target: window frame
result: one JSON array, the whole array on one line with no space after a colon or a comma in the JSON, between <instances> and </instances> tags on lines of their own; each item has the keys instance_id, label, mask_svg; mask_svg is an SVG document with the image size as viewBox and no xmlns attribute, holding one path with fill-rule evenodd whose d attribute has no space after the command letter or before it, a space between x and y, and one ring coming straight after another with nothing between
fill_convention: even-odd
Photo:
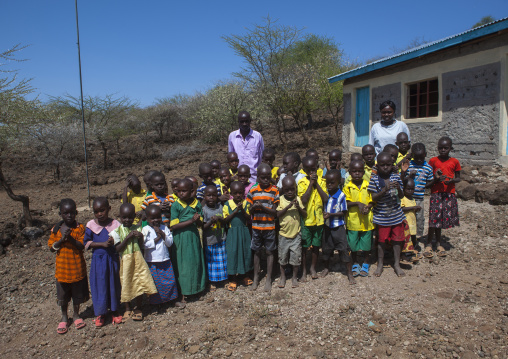
<instances>
[{"instance_id":1,"label":"window frame","mask_svg":"<svg viewBox=\"0 0 508 359\"><path fill-rule=\"evenodd\" d=\"M439 105L440 93L439 84L440 82L438 77L434 77L429 79L417 81L405 84L406 90L406 114L405 119L412 121L417 121L421 119L435 119L440 116ZM432 94L437 94L437 98L435 102L430 103L430 98ZM436 106L436 113L432 115L429 114L432 106ZM413 86L416 85L416 94L411 95L411 86ZM411 101L412 97L416 97L416 105L411 106ZM420 102L422 95L426 97L424 105L421 105ZM412 108L416 110L416 116L411 117L411 112ZM435 90L431 92L431 82L435 82ZM420 112L422 106L425 106L425 114L422 115ZM421 88L424 83L427 89L423 92L421 90Z\"/></svg>"}]
</instances>

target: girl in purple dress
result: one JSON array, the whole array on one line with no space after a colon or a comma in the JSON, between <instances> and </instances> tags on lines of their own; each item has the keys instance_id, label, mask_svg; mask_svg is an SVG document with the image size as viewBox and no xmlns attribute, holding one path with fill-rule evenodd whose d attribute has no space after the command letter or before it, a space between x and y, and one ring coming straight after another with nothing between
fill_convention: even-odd
<instances>
[{"instance_id":1,"label":"girl in purple dress","mask_svg":"<svg viewBox=\"0 0 508 359\"><path fill-rule=\"evenodd\" d=\"M122 321L122 316L117 312L120 308L120 303L121 287L119 273L120 260L115 248L113 239L109 234L120 225L119 221L109 218L109 212L111 208L108 201L105 197L97 197L93 203L93 210L95 218L87 223L84 239L85 249L92 248L92 257L90 273L90 286L94 310L96 316L95 323L96 327L102 327L105 322L105 317L110 309L112 312L112 320L113 324L120 324Z\"/></svg>"}]
</instances>

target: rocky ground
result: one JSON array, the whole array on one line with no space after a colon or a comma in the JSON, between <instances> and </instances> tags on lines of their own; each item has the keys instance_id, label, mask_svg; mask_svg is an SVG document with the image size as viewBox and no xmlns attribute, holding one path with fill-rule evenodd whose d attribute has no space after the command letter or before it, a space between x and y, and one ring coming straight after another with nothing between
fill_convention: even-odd
<instances>
[{"instance_id":1,"label":"rocky ground","mask_svg":"<svg viewBox=\"0 0 508 359\"><path fill-rule=\"evenodd\" d=\"M275 282L270 294L241 287L233 293L222 288L195 298L182 310L168 306L154 310L146 303L143 309L145 318L142 322L128 322L114 327L109 320L105 327L97 330L93 324L92 302L88 301L81 310L87 326L80 331L72 327L65 336L55 333L60 317L54 280L54 255L46 246L49 228L59 219L56 204L59 198L71 197L77 200L80 213L79 220L84 223L92 218L86 199L84 182L53 184L44 173L34 172L30 180L24 179L21 174L7 169L7 178L19 179L14 187L15 192L30 194L34 218L43 235L37 239L27 240L19 231L18 224L21 208L0 191L0 244L12 243L4 248L6 254L0 256L0 356L5 358L94 356L111 358L134 357L174 358L183 357L282 357L435 358L506 358L508 354L508 305L507 301L508 275L508 207L502 198L506 195L506 170L498 168L465 167L463 177L467 180L461 186L461 197L468 200L458 200L462 226L444 232L447 238L448 256L432 262L423 260L420 264L406 267L407 277L398 278L391 268L386 268L381 278L371 276L357 279L357 285L350 286L340 265L334 261L332 273L326 277L300 284L299 288L278 288ZM113 209L112 216L118 212L120 194L126 173L133 172L140 174L150 168L163 168L169 178L195 173L199 161L224 157L225 150L217 146L174 161L171 166L161 160L136 165L128 169L108 171L108 176L93 174L92 195L109 195ZM325 128L310 139L323 139ZM321 143L330 148L333 138ZM324 154L327 148L318 148Z\"/></svg>"}]
</instances>

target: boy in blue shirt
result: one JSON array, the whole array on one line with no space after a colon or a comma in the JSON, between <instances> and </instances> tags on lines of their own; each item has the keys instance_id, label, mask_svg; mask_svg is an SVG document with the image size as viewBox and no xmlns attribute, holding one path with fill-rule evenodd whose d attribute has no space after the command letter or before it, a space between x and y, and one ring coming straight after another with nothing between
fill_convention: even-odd
<instances>
[{"instance_id":1,"label":"boy in blue shirt","mask_svg":"<svg viewBox=\"0 0 508 359\"><path fill-rule=\"evenodd\" d=\"M408 171L409 176L414 179L415 187L413 197L416 203L421 209L420 211L416 212L417 232L417 239L424 235L425 214L424 203L424 197L425 189L431 187L434 181L433 170L432 168L425 160L427 154L425 146L423 143L414 143L411 150L413 159L410 161ZM417 242L412 244L416 249Z\"/></svg>"},{"instance_id":2,"label":"boy in blue shirt","mask_svg":"<svg viewBox=\"0 0 508 359\"><path fill-rule=\"evenodd\" d=\"M322 245L323 259L325 268L320 276L325 277L329 272L330 258L335 250L339 251L340 261L346 264L348 280L350 284L356 284L352 271L352 265L351 250L347 240L344 217L347 211L347 205L345 195L339 188L341 177L340 169L330 169L325 176L327 190L329 195L323 210L323 217L325 220L324 233Z\"/></svg>"}]
</instances>

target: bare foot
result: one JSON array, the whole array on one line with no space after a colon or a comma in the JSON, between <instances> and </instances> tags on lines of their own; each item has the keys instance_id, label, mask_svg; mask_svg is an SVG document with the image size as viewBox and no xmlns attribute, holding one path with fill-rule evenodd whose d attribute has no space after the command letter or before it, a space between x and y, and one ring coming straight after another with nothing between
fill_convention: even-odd
<instances>
[{"instance_id":1,"label":"bare foot","mask_svg":"<svg viewBox=\"0 0 508 359\"><path fill-rule=\"evenodd\" d=\"M304 270L302 271L302 275L300 279L300 282L307 282L307 272L308 271Z\"/></svg>"},{"instance_id":2,"label":"bare foot","mask_svg":"<svg viewBox=\"0 0 508 359\"><path fill-rule=\"evenodd\" d=\"M402 277L406 275L404 271L399 267L401 266L394 266L394 270L398 277Z\"/></svg>"},{"instance_id":3,"label":"bare foot","mask_svg":"<svg viewBox=\"0 0 508 359\"><path fill-rule=\"evenodd\" d=\"M266 292L270 292L272 287L272 282L268 280L267 279L264 287L264 291Z\"/></svg>"},{"instance_id":4,"label":"bare foot","mask_svg":"<svg viewBox=\"0 0 508 359\"><path fill-rule=\"evenodd\" d=\"M174 307L181 309L184 309L186 307L186 303L184 302L178 302L178 301L174 303Z\"/></svg>"},{"instance_id":5,"label":"bare foot","mask_svg":"<svg viewBox=\"0 0 508 359\"><path fill-rule=\"evenodd\" d=\"M330 269L326 268L321 272L321 275L319 275L323 278L327 276L329 272L329 270Z\"/></svg>"},{"instance_id":6,"label":"bare foot","mask_svg":"<svg viewBox=\"0 0 508 359\"><path fill-rule=\"evenodd\" d=\"M279 280L278 285L279 288L284 288L286 283L286 278L281 277Z\"/></svg>"},{"instance_id":7,"label":"bare foot","mask_svg":"<svg viewBox=\"0 0 508 359\"><path fill-rule=\"evenodd\" d=\"M355 285L356 283L356 282L352 274L348 274L348 278L350 286L351 285Z\"/></svg>"},{"instance_id":8,"label":"bare foot","mask_svg":"<svg viewBox=\"0 0 508 359\"><path fill-rule=\"evenodd\" d=\"M251 290L254 291L258 288L259 284L258 280L254 279L251 287Z\"/></svg>"},{"instance_id":9,"label":"bare foot","mask_svg":"<svg viewBox=\"0 0 508 359\"><path fill-rule=\"evenodd\" d=\"M297 288L299 286L298 281L296 277L293 277L292 280L292 288Z\"/></svg>"},{"instance_id":10,"label":"bare foot","mask_svg":"<svg viewBox=\"0 0 508 359\"><path fill-rule=\"evenodd\" d=\"M382 263L381 265L378 264L376 271L375 270L374 274L376 277L380 277L383 272L383 267Z\"/></svg>"},{"instance_id":11,"label":"bare foot","mask_svg":"<svg viewBox=\"0 0 508 359\"><path fill-rule=\"evenodd\" d=\"M313 279L318 279L318 275L315 269L316 268L312 268L311 266L310 271L312 280Z\"/></svg>"}]
</instances>

